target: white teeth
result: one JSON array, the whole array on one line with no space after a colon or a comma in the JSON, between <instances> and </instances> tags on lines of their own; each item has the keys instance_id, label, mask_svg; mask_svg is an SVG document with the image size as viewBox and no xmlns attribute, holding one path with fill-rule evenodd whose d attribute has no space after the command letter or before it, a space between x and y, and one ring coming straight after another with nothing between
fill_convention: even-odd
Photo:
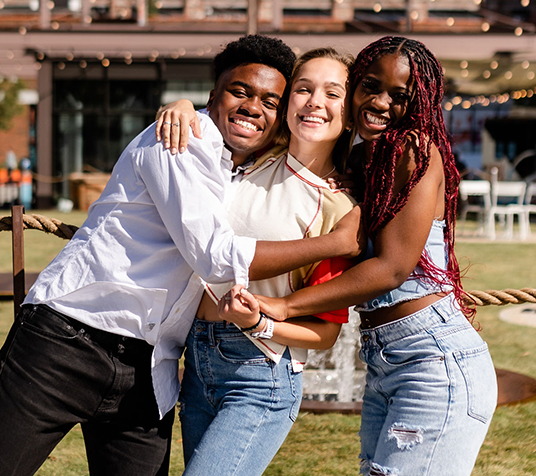
<instances>
[{"instance_id":1,"label":"white teeth","mask_svg":"<svg viewBox=\"0 0 536 476\"><path fill-rule=\"evenodd\" d=\"M258 130L257 126L249 122L238 119L235 119L234 122L235 124L240 125L240 126L253 131L257 131Z\"/></svg>"},{"instance_id":2,"label":"white teeth","mask_svg":"<svg viewBox=\"0 0 536 476\"><path fill-rule=\"evenodd\" d=\"M307 122L312 122L316 123L323 124L326 122L323 118L315 116L302 116L301 119L302 121Z\"/></svg>"},{"instance_id":3,"label":"white teeth","mask_svg":"<svg viewBox=\"0 0 536 476\"><path fill-rule=\"evenodd\" d=\"M387 118L380 117L373 115L369 113L365 113L365 117L367 121L373 124L378 125L384 125L388 123L389 122Z\"/></svg>"}]
</instances>

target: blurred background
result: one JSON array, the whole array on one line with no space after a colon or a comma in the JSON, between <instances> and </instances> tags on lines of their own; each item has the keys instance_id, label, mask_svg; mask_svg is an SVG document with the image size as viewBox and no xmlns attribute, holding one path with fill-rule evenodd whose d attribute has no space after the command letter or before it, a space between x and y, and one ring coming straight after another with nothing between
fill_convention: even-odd
<instances>
[{"instance_id":1,"label":"blurred background","mask_svg":"<svg viewBox=\"0 0 536 476\"><path fill-rule=\"evenodd\" d=\"M0 0L0 207L7 208L14 202L21 202L28 208L73 207L84 210L98 197L118 156L130 140L153 121L159 105L181 98L190 98L197 107L205 105L212 83L211 60L223 45L249 32L278 36L298 54L316 46L330 45L355 55L368 43L384 35L403 35L423 41L439 58L445 70L447 88L444 110L459 166L466 179L532 182L536 177L536 0L39 0Z\"/></svg>"}]
</instances>

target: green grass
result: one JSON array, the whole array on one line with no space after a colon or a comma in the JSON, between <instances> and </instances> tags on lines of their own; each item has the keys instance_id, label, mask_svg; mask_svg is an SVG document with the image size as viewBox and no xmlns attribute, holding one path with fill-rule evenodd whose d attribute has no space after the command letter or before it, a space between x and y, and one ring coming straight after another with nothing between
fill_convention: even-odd
<instances>
[{"instance_id":1,"label":"green grass","mask_svg":"<svg viewBox=\"0 0 536 476\"><path fill-rule=\"evenodd\" d=\"M341 476L357 474L359 465L359 441L357 436L361 417L335 414L321 415L301 413L284 445L266 472L265 476ZM523 403L500 407L495 414L490 431L479 456L473 476L533 476L536 472L536 400ZM534 287L536 282L536 244L463 242L459 240L456 252L463 267L470 265L464 280L467 291L476 290ZM488 342L496 367L510 370L536 378L536 328L518 326L501 321L498 316L502 308L491 306L478 309L477 319L482 328L482 337ZM41 476L88 475L80 428L76 427L59 445L37 474ZM27 271L39 271L50 261L66 242L56 237L28 230L25 234L25 258ZM172 451L171 475L179 475L183 468L181 452L180 429L176 422ZM5 339L13 318L12 301L0 301L0 343ZM0 233L0 272L7 272L11 270L10 233ZM69 224L81 225L84 213L62 214L50 211L41 214L60 219Z\"/></svg>"}]
</instances>

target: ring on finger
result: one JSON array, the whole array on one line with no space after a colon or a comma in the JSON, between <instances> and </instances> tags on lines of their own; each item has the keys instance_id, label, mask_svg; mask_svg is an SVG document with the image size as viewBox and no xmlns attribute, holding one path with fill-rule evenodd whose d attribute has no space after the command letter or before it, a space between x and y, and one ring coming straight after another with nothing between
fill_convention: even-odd
<instances>
[{"instance_id":1,"label":"ring on finger","mask_svg":"<svg viewBox=\"0 0 536 476\"><path fill-rule=\"evenodd\" d=\"M168 124L166 125L172 125L171 122L165 121L163 123L164 125Z\"/></svg>"},{"instance_id":2,"label":"ring on finger","mask_svg":"<svg viewBox=\"0 0 536 476\"><path fill-rule=\"evenodd\" d=\"M174 126L179 127L180 125L180 123L178 122L176 123L172 123L171 126Z\"/></svg>"}]
</instances>

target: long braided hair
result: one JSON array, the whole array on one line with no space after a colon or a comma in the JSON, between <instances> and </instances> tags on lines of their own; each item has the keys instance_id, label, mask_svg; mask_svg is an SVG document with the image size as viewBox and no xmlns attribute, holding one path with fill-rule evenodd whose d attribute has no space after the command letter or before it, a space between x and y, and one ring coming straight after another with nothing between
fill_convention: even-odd
<instances>
[{"instance_id":1,"label":"long braided hair","mask_svg":"<svg viewBox=\"0 0 536 476\"><path fill-rule=\"evenodd\" d=\"M413 93L405 116L393 127L388 128L380 137L372 143L371 156L364 164L366 183L364 202L364 224L368 235L374 240L378 233L404 207L412 190L425 174L429 165L432 144L437 147L442 157L445 180L445 224L444 235L447 246L448 260L447 269L443 270L436 266L423 250L418 265L422 270L422 276L415 273L412 277L432 280L445 288L451 286L461 309L468 318L473 318L475 313L474 307L468 307L463 298L465 293L462 287L459 266L454 253L454 230L459 178L443 118L441 105L444 91L443 72L441 65L431 52L420 42L402 37L385 37L364 48L357 56L352 75L354 84L358 84L371 64L383 55L390 54L399 55L407 59L410 69L413 82ZM398 193L394 194L395 174L396 166L410 137L416 138L417 149L415 160L416 167L410 179Z\"/></svg>"}]
</instances>

